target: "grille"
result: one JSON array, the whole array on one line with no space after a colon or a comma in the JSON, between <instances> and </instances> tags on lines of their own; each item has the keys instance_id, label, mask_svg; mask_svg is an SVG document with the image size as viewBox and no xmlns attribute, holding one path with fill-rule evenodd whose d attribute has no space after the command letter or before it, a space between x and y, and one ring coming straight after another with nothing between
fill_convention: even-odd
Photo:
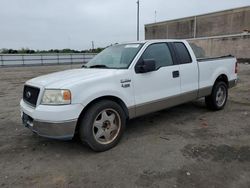
<instances>
[{"instance_id":1,"label":"grille","mask_svg":"<svg viewBox=\"0 0 250 188\"><path fill-rule=\"evenodd\" d=\"M34 87L25 85L24 87L23 94L23 100L33 106L36 106L40 90L39 88Z\"/></svg>"}]
</instances>

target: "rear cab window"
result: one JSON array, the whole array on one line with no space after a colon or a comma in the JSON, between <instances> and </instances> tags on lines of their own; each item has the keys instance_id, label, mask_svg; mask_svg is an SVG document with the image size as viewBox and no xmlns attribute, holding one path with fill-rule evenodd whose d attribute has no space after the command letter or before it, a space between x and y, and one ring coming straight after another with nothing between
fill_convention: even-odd
<instances>
[{"instance_id":1,"label":"rear cab window","mask_svg":"<svg viewBox=\"0 0 250 188\"><path fill-rule=\"evenodd\" d=\"M184 64L191 63L192 61L192 59L189 52L184 43L180 42L175 42L173 43L176 53L177 57L179 61L179 64Z\"/></svg>"}]
</instances>

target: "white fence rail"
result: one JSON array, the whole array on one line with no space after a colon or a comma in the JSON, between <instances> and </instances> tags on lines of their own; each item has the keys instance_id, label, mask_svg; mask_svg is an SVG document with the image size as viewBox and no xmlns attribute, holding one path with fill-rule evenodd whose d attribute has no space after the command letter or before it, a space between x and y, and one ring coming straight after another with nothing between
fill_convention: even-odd
<instances>
[{"instance_id":1,"label":"white fence rail","mask_svg":"<svg viewBox=\"0 0 250 188\"><path fill-rule=\"evenodd\" d=\"M64 64L82 64L86 63L96 55L97 54L91 53L85 53L81 54L79 53L67 54L63 54L57 53L59 54L16 54L12 55L6 54L0 54L0 67L9 66L19 66L46 65L53 65L59 64L57 65Z\"/></svg>"}]
</instances>

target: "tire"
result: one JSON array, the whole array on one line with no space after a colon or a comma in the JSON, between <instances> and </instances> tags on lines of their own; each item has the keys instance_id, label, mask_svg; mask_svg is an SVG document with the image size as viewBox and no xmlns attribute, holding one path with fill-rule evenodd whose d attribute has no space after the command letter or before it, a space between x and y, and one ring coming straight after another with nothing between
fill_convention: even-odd
<instances>
[{"instance_id":1,"label":"tire","mask_svg":"<svg viewBox=\"0 0 250 188\"><path fill-rule=\"evenodd\" d=\"M80 125L79 134L81 141L85 143L93 150L99 152L105 151L110 149L117 145L123 134L125 129L126 121L126 116L121 106L114 102L109 100L104 100L99 102L92 105L86 112L81 121Z\"/></svg>"},{"instance_id":2,"label":"tire","mask_svg":"<svg viewBox=\"0 0 250 188\"><path fill-rule=\"evenodd\" d=\"M205 97L205 102L208 108L215 111L223 109L226 104L228 96L228 87L226 83L222 81L219 81L215 83L213 87L212 92L210 96Z\"/></svg>"}]
</instances>

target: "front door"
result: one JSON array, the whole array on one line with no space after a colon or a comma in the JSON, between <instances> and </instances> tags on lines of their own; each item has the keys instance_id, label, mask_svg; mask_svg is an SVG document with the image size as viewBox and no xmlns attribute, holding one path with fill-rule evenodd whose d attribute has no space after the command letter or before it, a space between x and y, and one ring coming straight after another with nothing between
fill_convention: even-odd
<instances>
[{"instance_id":1,"label":"front door","mask_svg":"<svg viewBox=\"0 0 250 188\"><path fill-rule=\"evenodd\" d=\"M175 105L178 101L178 97L180 94L180 86L179 65L175 64L171 55L171 53L167 43L156 43L148 46L142 55L139 61L148 60L154 60L156 63L156 70L151 72L145 73L134 73L134 77L133 81L134 83L134 87L136 110L136 116L139 116L145 114L163 109L167 107Z\"/></svg>"}]
</instances>

